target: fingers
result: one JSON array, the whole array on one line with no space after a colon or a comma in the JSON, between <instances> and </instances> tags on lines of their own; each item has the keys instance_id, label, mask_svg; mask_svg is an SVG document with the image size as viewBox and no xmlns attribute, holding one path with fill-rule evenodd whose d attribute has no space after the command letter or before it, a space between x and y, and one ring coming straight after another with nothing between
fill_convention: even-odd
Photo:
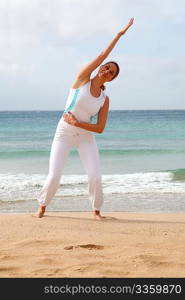
<instances>
[{"instance_id":1,"label":"fingers","mask_svg":"<svg viewBox=\"0 0 185 300\"><path fill-rule=\"evenodd\" d=\"M134 20L134 18L131 18L129 22L131 24L133 24Z\"/></svg>"},{"instance_id":2,"label":"fingers","mask_svg":"<svg viewBox=\"0 0 185 300\"><path fill-rule=\"evenodd\" d=\"M74 115L70 112L67 112L64 116L64 120L68 123L75 126L77 124L77 120Z\"/></svg>"},{"instance_id":3,"label":"fingers","mask_svg":"<svg viewBox=\"0 0 185 300\"><path fill-rule=\"evenodd\" d=\"M76 120L75 116L70 112L68 112L68 113L72 119Z\"/></svg>"},{"instance_id":4,"label":"fingers","mask_svg":"<svg viewBox=\"0 0 185 300\"><path fill-rule=\"evenodd\" d=\"M74 117L74 116L69 110L68 114L70 117Z\"/></svg>"}]
</instances>

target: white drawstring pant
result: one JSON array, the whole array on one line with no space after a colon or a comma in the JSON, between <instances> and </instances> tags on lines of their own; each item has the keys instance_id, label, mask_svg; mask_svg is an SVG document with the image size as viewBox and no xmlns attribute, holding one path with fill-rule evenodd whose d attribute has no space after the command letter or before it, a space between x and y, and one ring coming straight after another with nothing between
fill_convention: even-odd
<instances>
[{"instance_id":1,"label":"white drawstring pant","mask_svg":"<svg viewBox=\"0 0 185 300\"><path fill-rule=\"evenodd\" d=\"M45 183L39 195L38 200L40 205L47 206L50 202L54 196L59 186L60 180L63 170L66 161L71 148L76 147L78 151L81 160L88 175L88 187L89 197L92 204L92 210L100 210L103 203L103 196L102 187L100 166L99 155L97 146L94 135L88 131L71 125L66 122L61 118L58 124L51 148L50 158L49 165L49 172Z\"/></svg>"}]
</instances>

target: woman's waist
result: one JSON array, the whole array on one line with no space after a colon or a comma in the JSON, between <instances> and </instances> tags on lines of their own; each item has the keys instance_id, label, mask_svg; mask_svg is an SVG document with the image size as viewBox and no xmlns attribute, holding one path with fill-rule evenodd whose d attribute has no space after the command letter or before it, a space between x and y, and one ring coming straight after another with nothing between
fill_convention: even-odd
<instances>
[{"instance_id":1,"label":"woman's waist","mask_svg":"<svg viewBox=\"0 0 185 300\"><path fill-rule=\"evenodd\" d=\"M89 131L85 129L77 127L77 126L72 125L68 123L64 120L63 115L59 121L57 128L57 130L55 131L68 133L70 134L71 132L71 134L75 133L84 134L89 133Z\"/></svg>"},{"instance_id":2,"label":"woman's waist","mask_svg":"<svg viewBox=\"0 0 185 300\"><path fill-rule=\"evenodd\" d=\"M92 116L89 112L84 109L80 107L75 107L70 110L70 111L75 117L79 122L86 123L90 123L91 121Z\"/></svg>"}]
</instances>

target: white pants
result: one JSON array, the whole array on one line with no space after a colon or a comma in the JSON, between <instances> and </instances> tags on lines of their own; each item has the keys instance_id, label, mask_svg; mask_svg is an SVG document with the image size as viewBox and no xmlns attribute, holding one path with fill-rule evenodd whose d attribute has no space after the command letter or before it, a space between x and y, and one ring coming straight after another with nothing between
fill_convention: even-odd
<instances>
[{"instance_id":1,"label":"white pants","mask_svg":"<svg viewBox=\"0 0 185 300\"><path fill-rule=\"evenodd\" d=\"M50 158L49 165L49 173L47 177L46 181L39 195L38 200L40 205L47 206L50 202L54 196L58 188L63 170L64 166L71 148L75 147L78 151L81 160L88 175L88 185L89 197L92 204L92 210L100 210L103 203L103 197L99 156L98 150L94 135L90 132L86 130L73 126L67 123L61 118L58 124L51 148Z\"/></svg>"}]
</instances>

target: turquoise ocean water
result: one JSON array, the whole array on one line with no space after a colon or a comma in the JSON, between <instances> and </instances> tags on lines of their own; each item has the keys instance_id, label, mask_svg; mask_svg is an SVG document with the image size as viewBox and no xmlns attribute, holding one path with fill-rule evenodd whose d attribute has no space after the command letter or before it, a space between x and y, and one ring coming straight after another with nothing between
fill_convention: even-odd
<instances>
[{"instance_id":1,"label":"turquoise ocean water","mask_svg":"<svg viewBox=\"0 0 185 300\"><path fill-rule=\"evenodd\" d=\"M121 211L166 212L185 211L185 110L149 110L141 111L110 111L105 131L101 134L95 134L100 153L104 195L105 200L103 208L104 211ZM63 112L59 111L0 111L0 212L33 212L37 207L37 196L47 176L50 148L58 122ZM71 153L65 167L63 176L61 178L60 186L48 209L55 211L87 211L91 209L87 191L87 177L79 159L78 154L74 148Z\"/></svg>"}]
</instances>

